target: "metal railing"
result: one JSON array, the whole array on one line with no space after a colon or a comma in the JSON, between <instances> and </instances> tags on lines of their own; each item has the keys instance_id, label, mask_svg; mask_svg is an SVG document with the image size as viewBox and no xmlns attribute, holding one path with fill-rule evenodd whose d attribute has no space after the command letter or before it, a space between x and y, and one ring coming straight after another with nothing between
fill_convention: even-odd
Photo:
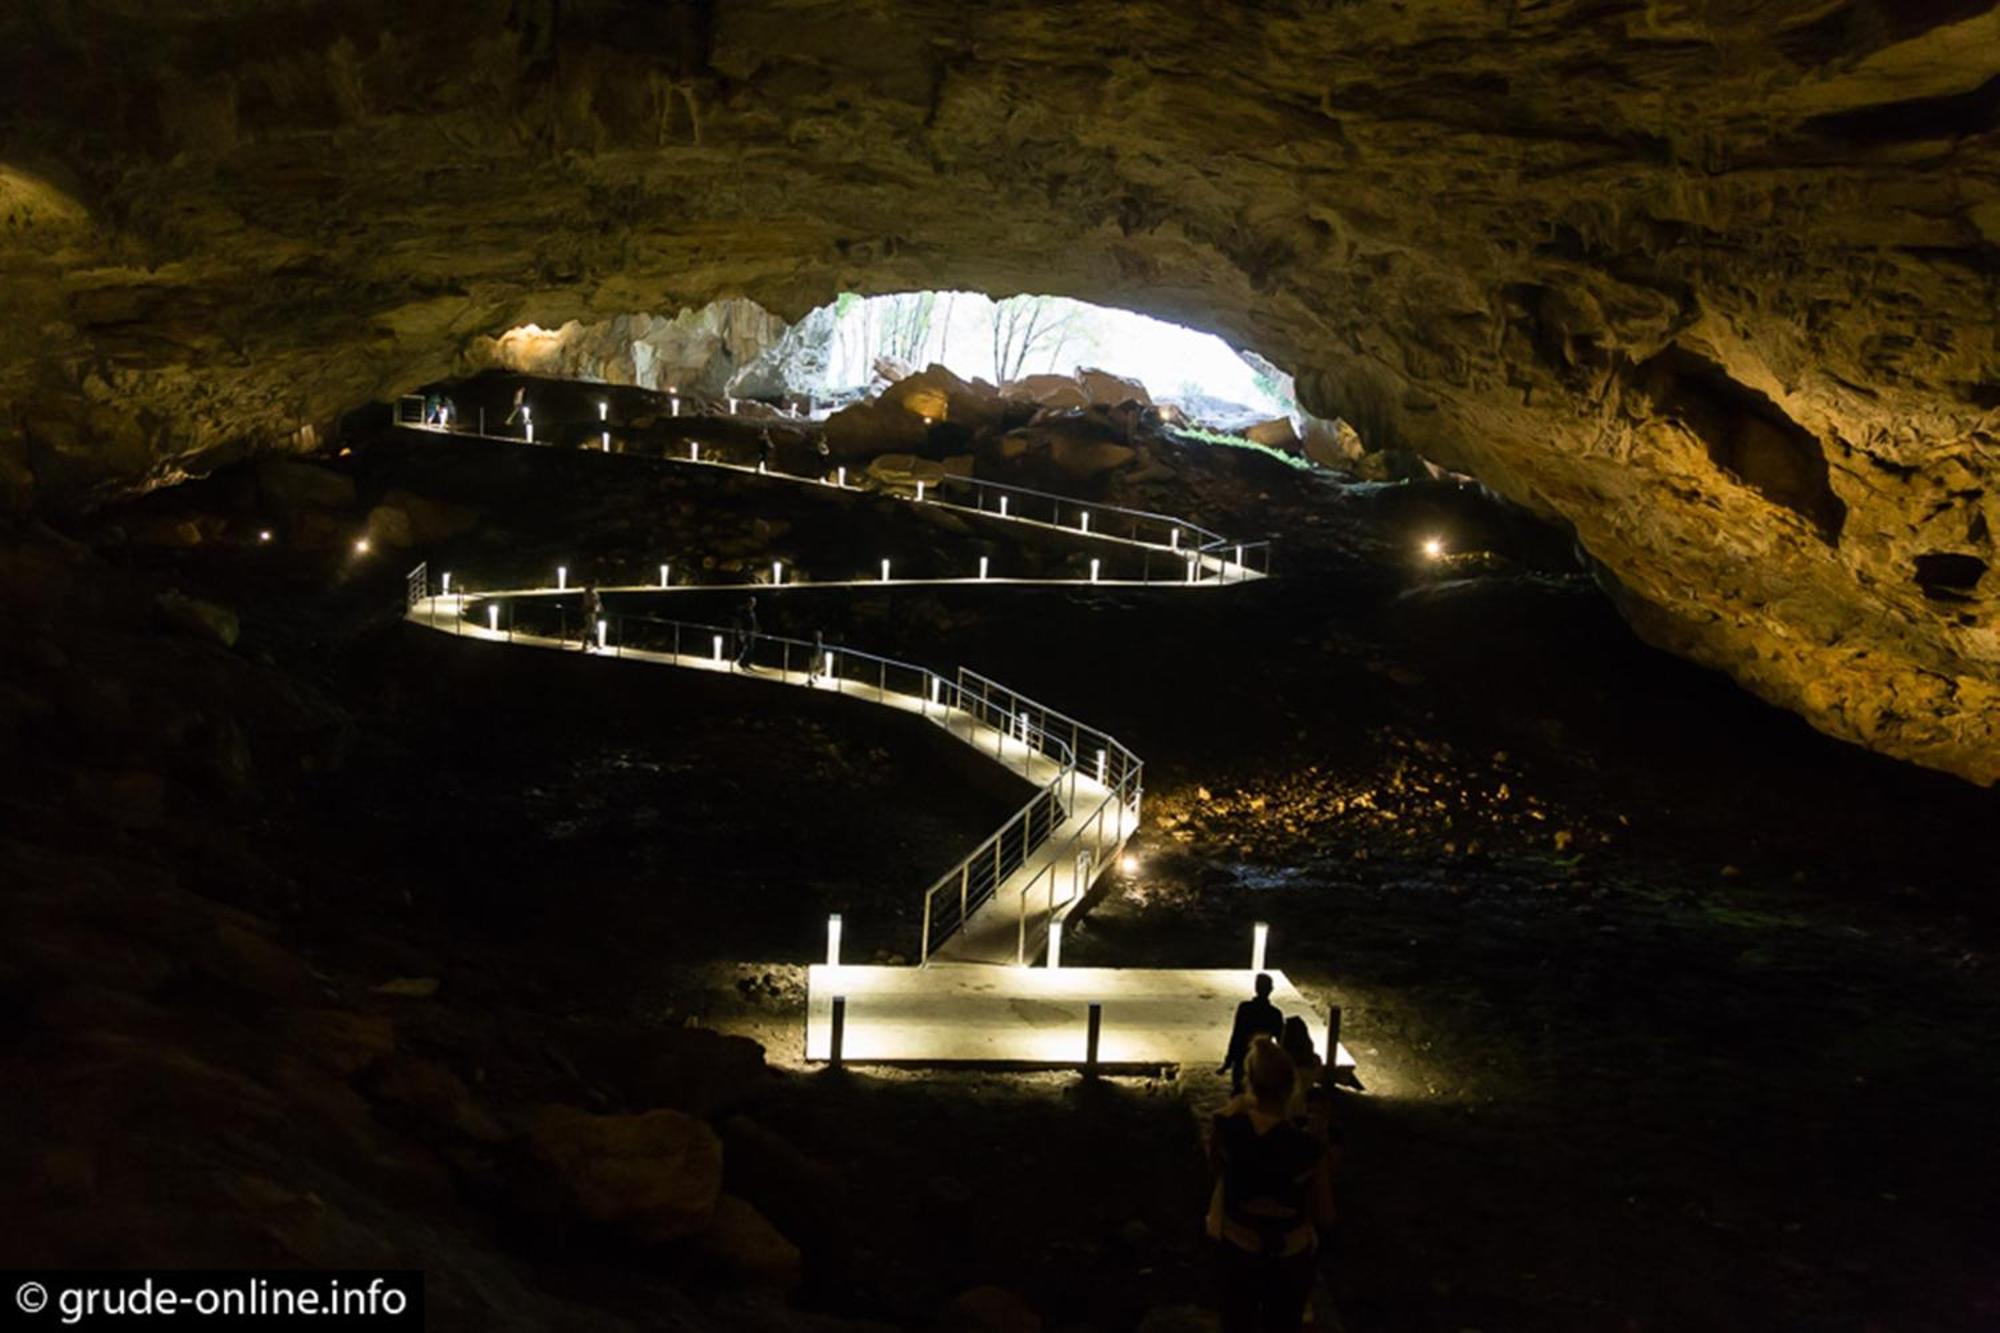
<instances>
[{"instance_id":1,"label":"metal railing","mask_svg":"<svg viewBox=\"0 0 2000 1333\"><path fill-rule=\"evenodd\" d=\"M845 468L802 474L757 461L734 461L728 454L754 455L756 445L711 443L705 449L692 443L685 457L663 448L659 457L666 461L755 473L780 480L875 492L1004 521L1035 525L1083 538L1139 545L1184 560L1178 568L1171 564L1156 578L1149 558L1140 581L1164 584L1229 583L1270 576L1270 538L1241 542L1182 517L949 473L936 481L884 483L863 473L854 481L844 480ZM566 430L583 428L560 424L538 433L523 422L520 434L488 434L480 407L477 425L453 417L439 423L428 419L424 395L405 395L391 408L394 426L514 443L552 443ZM588 438L608 448L612 436L624 437L625 430L601 419L586 421ZM1240 548L1246 559L1229 559Z\"/></svg>"},{"instance_id":2,"label":"metal railing","mask_svg":"<svg viewBox=\"0 0 2000 1333\"><path fill-rule=\"evenodd\" d=\"M1138 813L1143 765L1130 750L1106 734L962 667L955 681L922 666L847 647L723 625L608 612L589 625L567 603L581 592L556 595L461 591L448 611L454 632L484 619L488 631L510 642L577 643L618 658L632 654L721 670L777 673L779 681L887 703L894 701L1038 785L1036 795L924 893L920 961L925 962L1071 821L1079 799L1095 800L1091 812L1049 863L1022 888L1018 904L1017 963L1039 952L1048 921L1039 923L1031 950L1028 908L1040 884L1049 914L1079 899L1104 863L1104 846L1122 846ZM439 629L439 606L429 596L427 565L420 565L408 575L408 612ZM1095 850L1087 868L1072 861L1087 840ZM1058 870L1069 863L1068 889L1057 900Z\"/></svg>"}]
</instances>

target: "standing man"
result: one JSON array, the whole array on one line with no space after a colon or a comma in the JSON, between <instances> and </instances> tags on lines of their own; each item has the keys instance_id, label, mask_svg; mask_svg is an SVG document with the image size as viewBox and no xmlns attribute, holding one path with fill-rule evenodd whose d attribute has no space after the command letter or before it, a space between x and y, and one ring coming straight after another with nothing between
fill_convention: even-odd
<instances>
[{"instance_id":1,"label":"standing man","mask_svg":"<svg viewBox=\"0 0 2000 1333\"><path fill-rule=\"evenodd\" d=\"M774 444L769 427L765 427L760 432L758 447L759 471L768 473L773 457Z\"/></svg>"},{"instance_id":2,"label":"standing man","mask_svg":"<svg viewBox=\"0 0 2000 1333\"><path fill-rule=\"evenodd\" d=\"M1232 1094L1242 1094L1244 1080L1244 1061L1254 1037L1267 1034L1274 1042L1281 1037L1284 1027L1282 1012L1269 1000L1275 983L1267 973L1259 973L1255 978L1253 998L1241 1002L1237 1007L1226 1057L1217 1073L1228 1072L1232 1076Z\"/></svg>"}]
</instances>

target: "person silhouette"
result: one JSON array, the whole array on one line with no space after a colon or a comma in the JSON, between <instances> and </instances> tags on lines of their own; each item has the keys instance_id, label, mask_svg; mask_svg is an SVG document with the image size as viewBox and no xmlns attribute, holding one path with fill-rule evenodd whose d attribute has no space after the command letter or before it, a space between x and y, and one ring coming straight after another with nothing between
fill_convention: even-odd
<instances>
[{"instance_id":1,"label":"person silhouette","mask_svg":"<svg viewBox=\"0 0 2000 1333\"><path fill-rule=\"evenodd\" d=\"M1275 984L1268 973L1258 973L1254 983L1255 996L1237 1005L1227 1053L1218 1073L1228 1072L1232 1078L1232 1093L1241 1094L1243 1087L1245 1058L1254 1037L1261 1034L1269 1036L1275 1041L1283 1034L1283 1015L1269 999Z\"/></svg>"}]
</instances>

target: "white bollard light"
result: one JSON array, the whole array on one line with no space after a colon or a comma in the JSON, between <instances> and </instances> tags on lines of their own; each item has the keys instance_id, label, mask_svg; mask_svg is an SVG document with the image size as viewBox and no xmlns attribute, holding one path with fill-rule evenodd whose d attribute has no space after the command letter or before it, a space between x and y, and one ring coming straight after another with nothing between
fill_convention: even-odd
<instances>
[{"instance_id":1,"label":"white bollard light","mask_svg":"<svg viewBox=\"0 0 2000 1333\"><path fill-rule=\"evenodd\" d=\"M1107 771L1107 750L1099 748L1096 755L1096 773L1097 781L1101 784L1105 783Z\"/></svg>"},{"instance_id":2,"label":"white bollard light","mask_svg":"<svg viewBox=\"0 0 2000 1333\"><path fill-rule=\"evenodd\" d=\"M664 589L670 586L669 582L670 576L670 564L661 564L659 567L659 575L660 587Z\"/></svg>"},{"instance_id":3,"label":"white bollard light","mask_svg":"<svg viewBox=\"0 0 2000 1333\"><path fill-rule=\"evenodd\" d=\"M530 420L525 422L525 441L532 444L534 440L534 427L532 421Z\"/></svg>"},{"instance_id":4,"label":"white bollard light","mask_svg":"<svg viewBox=\"0 0 2000 1333\"><path fill-rule=\"evenodd\" d=\"M598 405L600 420L603 421L608 420L608 401L601 399Z\"/></svg>"},{"instance_id":5,"label":"white bollard light","mask_svg":"<svg viewBox=\"0 0 2000 1333\"><path fill-rule=\"evenodd\" d=\"M989 574L989 557L981 556L979 560L979 578L983 581L987 579Z\"/></svg>"},{"instance_id":6,"label":"white bollard light","mask_svg":"<svg viewBox=\"0 0 2000 1333\"><path fill-rule=\"evenodd\" d=\"M782 562L774 561L772 565L772 583L774 586L782 584Z\"/></svg>"},{"instance_id":7,"label":"white bollard light","mask_svg":"<svg viewBox=\"0 0 2000 1333\"><path fill-rule=\"evenodd\" d=\"M1048 946L1047 965L1050 970L1059 970L1061 965L1062 923L1059 919L1050 922Z\"/></svg>"},{"instance_id":8,"label":"white bollard light","mask_svg":"<svg viewBox=\"0 0 2000 1333\"><path fill-rule=\"evenodd\" d=\"M1179 528L1172 528L1170 542L1170 549L1178 550L1181 533Z\"/></svg>"},{"instance_id":9,"label":"white bollard light","mask_svg":"<svg viewBox=\"0 0 2000 1333\"><path fill-rule=\"evenodd\" d=\"M674 417L678 417L680 405L678 397L670 397L670 415Z\"/></svg>"},{"instance_id":10,"label":"white bollard light","mask_svg":"<svg viewBox=\"0 0 2000 1333\"><path fill-rule=\"evenodd\" d=\"M1080 531L1087 532L1090 530L1090 515L1088 511L1084 511L1081 515L1080 524Z\"/></svg>"},{"instance_id":11,"label":"white bollard light","mask_svg":"<svg viewBox=\"0 0 2000 1333\"><path fill-rule=\"evenodd\" d=\"M603 650L607 645L608 623L606 619L600 618L597 622L597 636L599 649Z\"/></svg>"},{"instance_id":12,"label":"white bollard light","mask_svg":"<svg viewBox=\"0 0 2000 1333\"><path fill-rule=\"evenodd\" d=\"M499 625L499 606L495 604L489 604L488 612L489 626L490 631L498 633Z\"/></svg>"},{"instance_id":13,"label":"white bollard light","mask_svg":"<svg viewBox=\"0 0 2000 1333\"><path fill-rule=\"evenodd\" d=\"M559 566L557 572L558 576L557 585L559 591L566 590L566 582L567 570L565 566Z\"/></svg>"},{"instance_id":14,"label":"white bollard light","mask_svg":"<svg viewBox=\"0 0 2000 1333\"><path fill-rule=\"evenodd\" d=\"M999 515L1003 518L1008 516L1009 497L1003 494L999 499Z\"/></svg>"},{"instance_id":15,"label":"white bollard light","mask_svg":"<svg viewBox=\"0 0 2000 1333\"><path fill-rule=\"evenodd\" d=\"M1094 557L1090 562L1090 580L1093 584L1099 582L1100 570L1100 560Z\"/></svg>"},{"instance_id":16,"label":"white bollard light","mask_svg":"<svg viewBox=\"0 0 2000 1333\"><path fill-rule=\"evenodd\" d=\"M926 483L920 480L916 484L916 500L920 502L925 499L925 493Z\"/></svg>"},{"instance_id":17,"label":"white bollard light","mask_svg":"<svg viewBox=\"0 0 2000 1333\"><path fill-rule=\"evenodd\" d=\"M1191 585L1197 582L1197 557L1190 555L1187 562L1186 582Z\"/></svg>"},{"instance_id":18,"label":"white bollard light","mask_svg":"<svg viewBox=\"0 0 2000 1333\"><path fill-rule=\"evenodd\" d=\"M834 674L834 654L831 650L824 653L822 675L832 679Z\"/></svg>"},{"instance_id":19,"label":"white bollard light","mask_svg":"<svg viewBox=\"0 0 2000 1333\"><path fill-rule=\"evenodd\" d=\"M442 574L442 584L441 595L446 596L450 596L451 576L450 572L446 572Z\"/></svg>"},{"instance_id":20,"label":"white bollard light","mask_svg":"<svg viewBox=\"0 0 2000 1333\"><path fill-rule=\"evenodd\" d=\"M934 704L940 702L942 683L941 678L934 676L931 679L930 701Z\"/></svg>"},{"instance_id":21,"label":"white bollard light","mask_svg":"<svg viewBox=\"0 0 2000 1333\"><path fill-rule=\"evenodd\" d=\"M690 442L691 457L691 461L700 462L700 445L698 441L691 441Z\"/></svg>"},{"instance_id":22,"label":"white bollard light","mask_svg":"<svg viewBox=\"0 0 2000 1333\"><path fill-rule=\"evenodd\" d=\"M1240 571L1242 569L1244 557L1244 549L1242 545L1237 545L1234 549L1235 563Z\"/></svg>"},{"instance_id":23,"label":"white bollard light","mask_svg":"<svg viewBox=\"0 0 2000 1333\"><path fill-rule=\"evenodd\" d=\"M733 397L727 398L728 412L732 416L737 414L737 400Z\"/></svg>"},{"instance_id":24,"label":"white bollard light","mask_svg":"<svg viewBox=\"0 0 2000 1333\"><path fill-rule=\"evenodd\" d=\"M1250 971L1261 972L1265 971L1269 930L1268 924L1260 921L1253 925L1253 945Z\"/></svg>"},{"instance_id":25,"label":"white bollard light","mask_svg":"<svg viewBox=\"0 0 2000 1333\"><path fill-rule=\"evenodd\" d=\"M846 466L842 465L837 467L837 476L836 485L843 488L847 485L846 477L847 471Z\"/></svg>"},{"instance_id":26,"label":"white bollard light","mask_svg":"<svg viewBox=\"0 0 2000 1333\"><path fill-rule=\"evenodd\" d=\"M601 449L605 452L610 452L611 448L609 432L607 431L601 432Z\"/></svg>"},{"instance_id":27,"label":"white bollard light","mask_svg":"<svg viewBox=\"0 0 2000 1333\"><path fill-rule=\"evenodd\" d=\"M827 967L840 967L840 957L843 926L841 913L829 914L827 925Z\"/></svg>"},{"instance_id":28,"label":"white bollard light","mask_svg":"<svg viewBox=\"0 0 2000 1333\"><path fill-rule=\"evenodd\" d=\"M713 637L713 660L719 664L723 659L724 637L716 633Z\"/></svg>"},{"instance_id":29,"label":"white bollard light","mask_svg":"<svg viewBox=\"0 0 2000 1333\"><path fill-rule=\"evenodd\" d=\"M886 583L890 580L890 560L885 558L880 561L881 575L881 580Z\"/></svg>"}]
</instances>

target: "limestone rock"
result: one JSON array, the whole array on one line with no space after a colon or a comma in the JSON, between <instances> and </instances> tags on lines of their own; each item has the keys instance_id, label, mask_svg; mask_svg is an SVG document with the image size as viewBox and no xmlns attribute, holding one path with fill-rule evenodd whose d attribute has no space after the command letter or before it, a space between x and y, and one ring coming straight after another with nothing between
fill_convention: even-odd
<instances>
[{"instance_id":1,"label":"limestone rock","mask_svg":"<svg viewBox=\"0 0 2000 1333\"><path fill-rule=\"evenodd\" d=\"M215 603L170 590L157 594L153 603L164 621L178 628L218 642L225 647L234 647L240 635L240 623L236 613Z\"/></svg>"},{"instance_id":2,"label":"limestone rock","mask_svg":"<svg viewBox=\"0 0 2000 1333\"><path fill-rule=\"evenodd\" d=\"M1995 449L2000 313L1991 282L2000 157L1984 97L2000 67L2000 11L1976 5L1632 5L1609 12L1557 5L1361 4L1155 7L1130 28L1131 60L1078 61L1097 31L1080 8L734 0L686 46L643 23L615 43L595 23L547 24L534 4L461 26L483 37L450 62L429 41L388 39L377 7L331 0L303 27L281 9L220 1L145 8L143 33L84 62L52 58L43 26L0 19L4 117L47 171L0 167L0 278L11 317L0 331L0 475L9 503L59 507L196 474L244 452L309 453L354 409L493 361L483 342L532 323L555 332L556 365L600 374L734 376L761 362L750 314L707 325L706 301L737 297L793 319L845 292L966 287L1059 293L1186 319L1291 370L1305 410L1350 422L1374 457L1405 449L1570 524L1639 631L1839 736L1986 783L2000 777L2000 455ZM919 418L871 410L828 431L844 460L923 449ZM1086 405L1080 384L1009 386L1047 404Z\"/></svg>"},{"instance_id":3,"label":"limestone rock","mask_svg":"<svg viewBox=\"0 0 2000 1333\"><path fill-rule=\"evenodd\" d=\"M921 417L894 405L872 400L854 403L835 412L825 421L824 434L830 455L837 459L852 460L887 451L911 452L924 447L929 429Z\"/></svg>"},{"instance_id":4,"label":"limestone rock","mask_svg":"<svg viewBox=\"0 0 2000 1333\"><path fill-rule=\"evenodd\" d=\"M530 1154L554 1174L569 1205L585 1220L615 1228L639 1244L664 1243L694 1235L709 1227L721 1196L722 1156L720 1140L704 1123L680 1112L661 1109L638 1115L595 1115L570 1107L550 1106L535 1115L528 1141Z\"/></svg>"},{"instance_id":5,"label":"limestone rock","mask_svg":"<svg viewBox=\"0 0 2000 1333\"><path fill-rule=\"evenodd\" d=\"M1046 408L1077 408L1089 405L1092 400L1083 387L1071 376L1051 374L1037 374L1010 381L999 389L1003 397L1024 399Z\"/></svg>"},{"instance_id":6,"label":"limestone rock","mask_svg":"<svg viewBox=\"0 0 2000 1333\"><path fill-rule=\"evenodd\" d=\"M1300 443L1292 421L1289 417L1278 417L1255 424L1243 431L1244 437L1255 443L1276 449L1287 451L1297 450Z\"/></svg>"},{"instance_id":7,"label":"limestone rock","mask_svg":"<svg viewBox=\"0 0 2000 1333\"><path fill-rule=\"evenodd\" d=\"M256 469L257 486L262 503L277 511L288 512L304 508L339 509L350 507L356 502L355 482L345 474L312 464L282 459L270 459L259 463Z\"/></svg>"},{"instance_id":8,"label":"limestone rock","mask_svg":"<svg viewBox=\"0 0 2000 1333\"><path fill-rule=\"evenodd\" d=\"M788 1292L799 1285L803 1277L802 1252L751 1204L733 1195L724 1194L717 1198L712 1220L695 1242L696 1253L735 1283Z\"/></svg>"},{"instance_id":9,"label":"limestone rock","mask_svg":"<svg viewBox=\"0 0 2000 1333\"><path fill-rule=\"evenodd\" d=\"M916 484L937 485L950 474L942 464L907 454L886 454L873 459L868 466L868 475L881 486L914 491Z\"/></svg>"},{"instance_id":10,"label":"limestone rock","mask_svg":"<svg viewBox=\"0 0 2000 1333\"><path fill-rule=\"evenodd\" d=\"M1136 458L1136 451L1129 446L1100 440L1080 439L1065 435L1051 439L1049 452L1052 463L1065 478L1074 482L1086 481L1124 466Z\"/></svg>"},{"instance_id":11,"label":"limestone rock","mask_svg":"<svg viewBox=\"0 0 2000 1333\"><path fill-rule=\"evenodd\" d=\"M371 540L384 546L400 548L419 547L446 540L469 531L477 525L478 514L463 506L428 499L403 490L393 490L368 513L365 526Z\"/></svg>"},{"instance_id":12,"label":"limestone rock","mask_svg":"<svg viewBox=\"0 0 2000 1333\"><path fill-rule=\"evenodd\" d=\"M1138 380L1119 376L1095 368L1084 368L1077 371L1077 380L1087 402L1091 404L1114 406L1129 402L1135 402L1143 406L1151 405L1152 399L1145 385Z\"/></svg>"}]
</instances>

